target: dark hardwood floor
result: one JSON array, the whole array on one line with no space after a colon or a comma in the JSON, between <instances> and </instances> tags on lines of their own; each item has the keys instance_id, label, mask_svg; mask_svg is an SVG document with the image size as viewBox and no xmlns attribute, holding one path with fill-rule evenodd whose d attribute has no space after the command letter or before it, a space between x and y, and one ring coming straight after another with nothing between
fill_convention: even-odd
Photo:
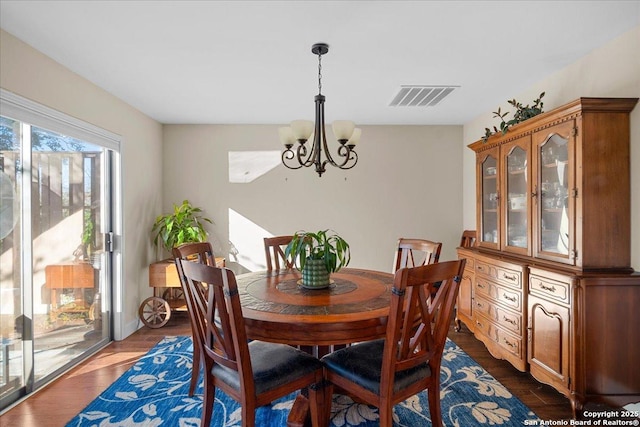
<instances>
[{"instance_id":1,"label":"dark hardwood floor","mask_svg":"<svg viewBox=\"0 0 640 427\"><path fill-rule=\"evenodd\" d=\"M536 380L528 373L518 371L509 362L494 358L488 351L482 342L476 339L473 335L463 324L460 332L456 332L451 328L448 337L453 341L502 384L514 395L518 398L543 420L570 420L572 416L572 408L569 400L550 386L541 383Z\"/></svg>"},{"instance_id":2,"label":"dark hardwood floor","mask_svg":"<svg viewBox=\"0 0 640 427\"><path fill-rule=\"evenodd\" d=\"M157 343L163 336L190 335L190 328L186 313L176 312L167 325L158 329L151 329L144 327L121 342L113 342L101 351L27 399L10 409L0 417L0 426L43 427L52 427L63 426L123 373L133 365L137 359ZM487 351L483 344L479 341L464 327L460 332L450 331L449 337L538 415L542 420L555 420L570 419L572 415L571 406L568 400L552 388L538 382L527 373L519 372L507 362L495 359Z\"/></svg>"}]
</instances>

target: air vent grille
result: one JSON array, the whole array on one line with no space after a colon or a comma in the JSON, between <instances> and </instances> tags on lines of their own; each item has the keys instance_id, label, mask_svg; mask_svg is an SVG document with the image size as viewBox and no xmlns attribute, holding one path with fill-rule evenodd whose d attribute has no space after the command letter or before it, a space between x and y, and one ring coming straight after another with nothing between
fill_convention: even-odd
<instances>
[{"instance_id":1,"label":"air vent grille","mask_svg":"<svg viewBox=\"0 0 640 427\"><path fill-rule=\"evenodd\" d=\"M393 98L389 105L391 106L406 107L431 107L437 105L455 89L460 86L433 86L411 85L403 85L398 92Z\"/></svg>"}]
</instances>

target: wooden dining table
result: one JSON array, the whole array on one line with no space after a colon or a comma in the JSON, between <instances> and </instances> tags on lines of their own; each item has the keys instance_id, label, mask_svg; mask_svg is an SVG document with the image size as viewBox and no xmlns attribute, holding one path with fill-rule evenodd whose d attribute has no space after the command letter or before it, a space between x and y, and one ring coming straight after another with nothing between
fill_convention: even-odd
<instances>
[{"instance_id":1,"label":"wooden dining table","mask_svg":"<svg viewBox=\"0 0 640 427\"><path fill-rule=\"evenodd\" d=\"M386 329L393 278L392 274L383 272L350 268L343 268L338 272L330 274L332 282L329 288L313 290L300 286L301 274L296 270L292 269L254 272L241 274L236 277L248 337L252 339L303 346L328 346L372 340L384 337Z\"/></svg>"}]
</instances>

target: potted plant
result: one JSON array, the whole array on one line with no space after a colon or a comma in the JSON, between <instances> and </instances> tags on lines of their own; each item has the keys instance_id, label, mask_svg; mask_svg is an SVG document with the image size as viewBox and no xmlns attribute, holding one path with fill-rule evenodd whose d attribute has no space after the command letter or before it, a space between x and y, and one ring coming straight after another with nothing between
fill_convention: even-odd
<instances>
[{"instance_id":1,"label":"potted plant","mask_svg":"<svg viewBox=\"0 0 640 427\"><path fill-rule=\"evenodd\" d=\"M541 100L544 96L546 92L542 92L537 99L534 100L531 107L528 103L525 107L519 102L514 99L507 101L510 105L516 108L516 112L515 112L512 120L505 121L505 117L510 113L508 112L502 113L500 106L494 113L494 118L498 118L501 120L500 129L503 135L508 131L510 127L527 120L543 112L543 103ZM498 132L498 128L494 125L492 130L489 128L485 128L485 133L481 139L486 143L489 137Z\"/></svg>"},{"instance_id":2,"label":"potted plant","mask_svg":"<svg viewBox=\"0 0 640 427\"><path fill-rule=\"evenodd\" d=\"M297 231L285 250L285 256L292 259L296 268L302 272L302 286L311 289L321 289L330 286L330 273L336 272L350 263L350 250L349 245L345 240L332 230L322 230L317 232Z\"/></svg>"},{"instance_id":3,"label":"potted plant","mask_svg":"<svg viewBox=\"0 0 640 427\"><path fill-rule=\"evenodd\" d=\"M152 229L152 233L154 233L154 243L157 247L160 242L163 248L171 254L172 249L185 243L206 241L208 234L203 225L204 222L213 223L210 219L202 216L202 209L192 206L188 200L184 200L181 205L173 204L173 212L169 214L159 215L154 222Z\"/></svg>"}]
</instances>

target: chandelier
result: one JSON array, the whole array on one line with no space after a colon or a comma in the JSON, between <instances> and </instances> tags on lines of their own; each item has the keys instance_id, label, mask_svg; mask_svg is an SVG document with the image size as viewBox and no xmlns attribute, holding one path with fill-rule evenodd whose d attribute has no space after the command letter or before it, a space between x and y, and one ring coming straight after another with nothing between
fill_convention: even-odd
<instances>
[{"instance_id":1,"label":"chandelier","mask_svg":"<svg viewBox=\"0 0 640 427\"><path fill-rule=\"evenodd\" d=\"M318 56L318 93L315 97L315 123L307 120L295 120L291 122L289 127L279 127L279 136L286 149L282 152L282 162L288 169L299 169L303 167L315 166L315 170L320 177L326 171L325 166L329 164L340 169L350 169L357 163L358 157L354 149L361 136L361 129L355 127L354 122L344 120L334 121L332 125L333 133L339 144L336 155L332 156L327 143L324 116L324 108L325 96L321 95L322 85L321 62L322 56L328 52L329 45L323 43L317 43L312 46L311 52ZM312 141L310 146L306 144L308 140Z\"/></svg>"}]
</instances>

